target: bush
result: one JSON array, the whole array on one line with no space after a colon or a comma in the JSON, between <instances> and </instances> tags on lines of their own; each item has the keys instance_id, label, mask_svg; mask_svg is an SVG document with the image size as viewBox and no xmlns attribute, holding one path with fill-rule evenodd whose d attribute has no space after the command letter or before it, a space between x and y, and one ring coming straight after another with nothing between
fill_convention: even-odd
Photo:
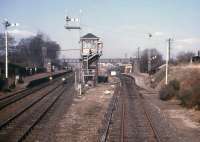
<instances>
[{"instance_id":1,"label":"bush","mask_svg":"<svg viewBox=\"0 0 200 142\"><path fill-rule=\"evenodd\" d=\"M168 86L165 86L161 89L159 93L161 101L162 100L168 100L172 98L174 95L175 97L175 89L174 91L173 87L166 85Z\"/></svg>"},{"instance_id":2,"label":"bush","mask_svg":"<svg viewBox=\"0 0 200 142\"><path fill-rule=\"evenodd\" d=\"M199 110L200 110L200 83L195 84L197 85L191 86L191 88L189 89L185 89L182 91L181 92L179 98L181 101L181 105L186 106L184 107L190 108L194 107Z\"/></svg>"},{"instance_id":3,"label":"bush","mask_svg":"<svg viewBox=\"0 0 200 142\"><path fill-rule=\"evenodd\" d=\"M192 91L188 89L188 90L183 89L185 90L181 91L180 95L181 94L178 98L179 100L180 98L181 104L181 105L186 106L190 105L188 104L188 100L190 100L190 98L192 95Z\"/></svg>"},{"instance_id":4,"label":"bush","mask_svg":"<svg viewBox=\"0 0 200 142\"><path fill-rule=\"evenodd\" d=\"M172 86L174 90L179 91L180 89L180 82L179 81L175 79L176 80L173 80L169 82L169 86Z\"/></svg>"},{"instance_id":5,"label":"bush","mask_svg":"<svg viewBox=\"0 0 200 142\"><path fill-rule=\"evenodd\" d=\"M170 81L168 85L166 85L163 87L161 89L159 93L159 96L161 100L168 100L176 96L179 96L180 85L179 81L175 80L171 80L173 81Z\"/></svg>"}]
</instances>

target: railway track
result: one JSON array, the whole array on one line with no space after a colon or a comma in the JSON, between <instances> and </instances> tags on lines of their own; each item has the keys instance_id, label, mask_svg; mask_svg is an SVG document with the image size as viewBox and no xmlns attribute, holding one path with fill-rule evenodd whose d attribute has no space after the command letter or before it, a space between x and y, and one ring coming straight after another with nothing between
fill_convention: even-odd
<instances>
[{"instance_id":1,"label":"railway track","mask_svg":"<svg viewBox=\"0 0 200 142\"><path fill-rule=\"evenodd\" d=\"M139 94L136 89L133 78L131 78L127 76L122 76L121 79L122 87L120 88L121 90L119 94L118 101L115 111L110 111L109 113L110 119L107 119L107 124L106 129L104 129L107 133L103 135L102 136L100 141L103 142L113 142L111 141L120 142L134 142L132 141L141 142L145 141L156 142L160 142L161 140L154 126L153 126L149 112L145 109L145 104L143 103L143 99Z\"/></svg>"},{"instance_id":2,"label":"railway track","mask_svg":"<svg viewBox=\"0 0 200 142\"><path fill-rule=\"evenodd\" d=\"M19 91L15 93L8 95L4 96L6 97L1 97L0 100L0 110L4 109L6 107L11 104L16 102L34 93L41 90L42 89L49 86L50 85L51 85L58 81L62 78L62 77L63 76L59 77L49 82L41 84L41 85L31 88L27 88ZM71 72L67 72L67 76L71 76Z\"/></svg>"},{"instance_id":3,"label":"railway track","mask_svg":"<svg viewBox=\"0 0 200 142\"><path fill-rule=\"evenodd\" d=\"M7 126L8 125L15 119L24 113L34 105L38 103L44 98L51 93L61 85L61 83L58 84L54 86L56 87L52 87L49 91L49 89L44 91L45 92L42 92L35 100L28 102L30 101L24 102L27 104L23 106L25 107L24 108L17 110L15 113L9 116L8 115L6 119L6 116L4 120L0 122L0 130ZM11 110L13 109L8 109L7 111L1 112L0 110L0 114L5 115L4 113L9 112L13 111ZM33 97L35 97L34 95ZM46 94L43 94L44 93Z\"/></svg>"},{"instance_id":4,"label":"railway track","mask_svg":"<svg viewBox=\"0 0 200 142\"><path fill-rule=\"evenodd\" d=\"M26 137L31 131L40 121L54 104L59 98L63 93L65 89L63 85L60 85L50 91L42 97L36 101L25 108L21 111L17 113L12 117L7 120L2 126L1 124L0 136L0 140L1 142L14 141L20 142L24 140L25 140Z\"/></svg>"},{"instance_id":5,"label":"railway track","mask_svg":"<svg viewBox=\"0 0 200 142\"><path fill-rule=\"evenodd\" d=\"M66 89L66 85L61 84L63 83L60 83L56 84L47 91L43 92L43 95L42 95L30 103L28 103L22 108L18 111L14 112L15 113L9 116L5 121L1 122L0 123L0 140L1 142L14 141L20 141L18 142L25 140L26 138L29 134L34 128L42 119L54 105L63 94Z\"/></svg>"},{"instance_id":6,"label":"railway track","mask_svg":"<svg viewBox=\"0 0 200 142\"><path fill-rule=\"evenodd\" d=\"M0 98L0 111L11 104L16 102L38 91L39 91L44 88L47 87L52 84L58 81L59 80L61 79L59 78L57 79L56 79L50 82L48 82L44 84L34 87L34 88L22 90L18 92L12 94L4 97L2 98Z\"/></svg>"}]
</instances>

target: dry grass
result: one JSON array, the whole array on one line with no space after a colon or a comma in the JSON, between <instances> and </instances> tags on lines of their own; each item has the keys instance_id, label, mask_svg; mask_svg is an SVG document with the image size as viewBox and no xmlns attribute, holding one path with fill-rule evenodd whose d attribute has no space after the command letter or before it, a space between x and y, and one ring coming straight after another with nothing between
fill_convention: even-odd
<instances>
[{"instance_id":1,"label":"dry grass","mask_svg":"<svg viewBox=\"0 0 200 142\"><path fill-rule=\"evenodd\" d=\"M181 88L190 87L195 83L200 81L200 65L181 65L179 66L170 66L169 73L168 77L169 81L176 79L176 80L180 81ZM165 69L161 69L161 70L154 75L153 74L153 78L155 81L154 85L155 84L156 86L154 87L157 87L164 86L165 82Z\"/></svg>"},{"instance_id":2,"label":"dry grass","mask_svg":"<svg viewBox=\"0 0 200 142\"><path fill-rule=\"evenodd\" d=\"M179 81L180 83L180 90L178 98L181 100L182 105L183 105L190 108L194 107L198 109L200 109L200 65L181 65L179 66L172 66L170 67L169 76L169 81L174 80L174 79ZM161 80L159 74L163 74L160 72L155 75L154 75L157 86L163 88L165 82L165 78L163 77ZM163 71L164 73L164 70Z\"/></svg>"}]
</instances>

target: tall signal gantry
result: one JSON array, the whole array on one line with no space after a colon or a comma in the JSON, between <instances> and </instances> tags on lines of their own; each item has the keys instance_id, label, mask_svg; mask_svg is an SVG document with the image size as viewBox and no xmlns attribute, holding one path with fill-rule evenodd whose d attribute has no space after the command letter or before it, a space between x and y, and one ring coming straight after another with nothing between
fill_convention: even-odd
<instances>
[{"instance_id":1,"label":"tall signal gantry","mask_svg":"<svg viewBox=\"0 0 200 142\"><path fill-rule=\"evenodd\" d=\"M80 38L80 42L81 46L80 53L81 58L80 61L81 61L80 68L80 73L79 78L82 84L89 83L90 81L94 85L97 83L98 79L98 65L100 56L102 56L102 52L103 44L100 39L100 38L96 36L91 33L89 33L81 37ZM81 30L82 28L80 26L80 18L73 18L69 16L66 16L65 18L66 22L65 29L70 30ZM73 22L79 23L79 25L74 26L72 23L75 23Z\"/></svg>"},{"instance_id":2,"label":"tall signal gantry","mask_svg":"<svg viewBox=\"0 0 200 142\"><path fill-rule=\"evenodd\" d=\"M78 22L76 23L80 22L80 18L74 18L67 16L65 18L66 23L65 28L69 30L81 30L81 27L79 26L75 26L69 25L73 22Z\"/></svg>"}]
</instances>

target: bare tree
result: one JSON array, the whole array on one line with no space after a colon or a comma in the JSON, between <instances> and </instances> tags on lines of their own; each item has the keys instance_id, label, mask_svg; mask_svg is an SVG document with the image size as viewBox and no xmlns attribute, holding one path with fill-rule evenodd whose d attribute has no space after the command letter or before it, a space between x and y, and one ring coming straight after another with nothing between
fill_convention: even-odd
<instances>
[{"instance_id":1,"label":"bare tree","mask_svg":"<svg viewBox=\"0 0 200 142\"><path fill-rule=\"evenodd\" d=\"M5 35L2 33L0 33L0 49L5 49ZM14 38L9 34L8 35L8 47L12 47L16 42Z\"/></svg>"},{"instance_id":2,"label":"bare tree","mask_svg":"<svg viewBox=\"0 0 200 142\"><path fill-rule=\"evenodd\" d=\"M155 49L145 49L142 53L140 63L140 71L143 72L148 72L148 67L149 53L150 51L150 58L151 66L151 70L154 70L158 67L163 64L163 59L161 54L158 50L154 48Z\"/></svg>"},{"instance_id":3,"label":"bare tree","mask_svg":"<svg viewBox=\"0 0 200 142\"><path fill-rule=\"evenodd\" d=\"M60 50L60 45L56 43L56 42L49 39L46 35L40 33L36 35L36 36L24 39L23 39L19 42L18 46L20 57L17 58L24 64L25 64L29 66L33 66L32 65L43 67L44 63L45 63L44 58L47 58L53 61L58 59L58 52L56 51Z\"/></svg>"},{"instance_id":4,"label":"bare tree","mask_svg":"<svg viewBox=\"0 0 200 142\"><path fill-rule=\"evenodd\" d=\"M16 59L15 59L17 63L18 63L22 64L26 66L30 66L31 65L31 61L32 62L30 57L32 56L30 51L29 48L30 43L32 39L33 38L24 38L26 39L21 39L17 46L18 52L16 53L17 55L16 54Z\"/></svg>"},{"instance_id":5,"label":"bare tree","mask_svg":"<svg viewBox=\"0 0 200 142\"><path fill-rule=\"evenodd\" d=\"M60 54L57 54L61 52L57 52L60 50L60 45L54 41L46 41L44 44L44 45L47 49L47 57L53 61L58 59L58 55Z\"/></svg>"},{"instance_id":6,"label":"bare tree","mask_svg":"<svg viewBox=\"0 0 200 142\"><path fill-rule=\"evenodd\" d=\"M177 61L180 63L189 63L190 62L192 57L196 55L192 52L181 52L179 53L178 53L177 57Z\"/></svg>"}]
</instances>

